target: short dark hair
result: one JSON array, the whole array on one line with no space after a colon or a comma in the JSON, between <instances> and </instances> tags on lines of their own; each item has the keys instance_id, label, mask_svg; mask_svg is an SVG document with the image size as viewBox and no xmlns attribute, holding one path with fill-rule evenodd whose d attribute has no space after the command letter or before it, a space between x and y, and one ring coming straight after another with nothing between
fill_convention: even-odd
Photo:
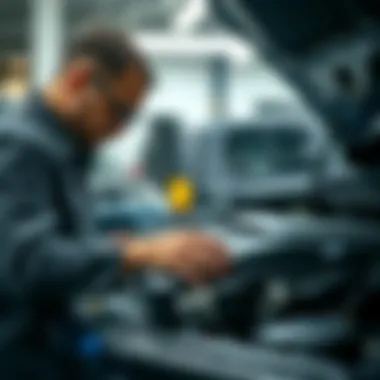
<instances>
[{"instance_id":1,"label":"short dark hair","mask_svg":"<svg viewBox=\"0 0 380 380\"><path fill-rule=\"evenodd\" d=\"M96 61L105 71L114 76L121 75L127 67L137 65L142 70L148 85L152 80L152 73L145 58L123 30L106 27L97 27L88 29L72 38L69 42L67 47L65 60L67 63L77 58L83 57L87 57Z\"/></svg>"}]
</instances>

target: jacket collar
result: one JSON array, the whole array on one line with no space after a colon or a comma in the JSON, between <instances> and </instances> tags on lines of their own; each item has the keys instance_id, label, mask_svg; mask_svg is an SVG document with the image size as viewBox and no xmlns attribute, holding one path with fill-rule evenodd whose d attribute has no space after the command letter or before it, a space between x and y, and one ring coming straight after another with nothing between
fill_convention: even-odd
<instances>
[{"instance_id":1,"label":"jacket collar","mask_svg":"<svg viewBox=\"0 0 380 380\"><path fill-rule=\"evenodd\" d=\"M39 92L32 92L27 99L27 105L36 118L41 121L41 124L45 131L44 132L49 134L67 153L73 161L74 163L83 167L88 167L93 154L93 150L89 148L85 141L78 136L73 130L72 126L65 121L47 105L41 93Z\"/></svg>"}]
</instances>

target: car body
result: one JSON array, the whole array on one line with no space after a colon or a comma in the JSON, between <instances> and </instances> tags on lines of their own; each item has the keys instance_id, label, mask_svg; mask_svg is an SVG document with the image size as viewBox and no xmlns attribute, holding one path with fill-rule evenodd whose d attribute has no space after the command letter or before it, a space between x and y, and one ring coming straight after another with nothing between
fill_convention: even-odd
<instances>
[{"instance_id":1,"label":"car body","mask_svg":"<svg viewBox=\"0 0 380 380\"><path fill-rule=\"evenodd\" d=\"M334 213L347 218L346 211L350 209L377 209L380 192L379 184L380 142L379 128L380 92L380 2L371 0L293 1L244 0L212 0L213 9L229 28L252 43L269 65L298 91L305 103L324 124L324 128L331 133L345 153L345 157L356 164L355 174L337 181L327 181L323 183L325 199L338 206ZM363 277L359 275L355 286L366 291L359 293L354 304L362 304L367 294L372 294L372 303L380 298L380 288L368 277L379 276L378 271L372 269ZM352 362L361 361L362 370L356 375L360 376L379 377L380 369L372 364L379 361L380 351L372 348L369 360L365 348ZM262 332L265 337L277 335L280 340L293 329L294 325L285 323L282 327L280 323L276 334L272 328ZM368 333L367 340L362 347L379 347L380 337L373 324ZM366 331L368 325L362 320L363 310L352 317L358 331ZM378 253L368 264L377 269ZM379 219L379 213L371 214L365 215ZM372 309L367 315L377 315ZM303 325L299 320L296 324L298 328Z\"/></svg>"},{"instance_id":2,"label":"car body","mask_svg":"<svg viewBox=\"0 0 380 380\"><path fill-rule=\"evenodd\" d=\"M223 21L242 36L254 44L266 61L300 92L307 105L311 107L326 123L325 125L344 146L350 149L368 145L377 136L379 102L380 56L379 44L380 26L380 10L378 2L370 0L334 0L326 2L315 0L304 2L300 1L232 0L212 0L214 10Z\"/></svg>"},{"instance_id":3,"label":"car body","mask_svg":"<svg viewBox=\"0 0 380 380\"><path fill-rule=\"evenodd\" d=\"M196 194L196 211L217 212L248 208L289 208L318 207L320 203L331 209L337 208L356 213L362 208L370 211L379 210L380 200L376 195L376 183L361 184L360 177L365 174L359 172L346 158L340 147L318 121L304 113L294 106L287 106L288 112L285 116L280 104L272 104L273 113L244 120L227 120L198 128L193 131L184 130L179 126L169 128L162 133L159 128L153 130L152 143L145 161L148 177L160 187L165 186L172 177L187 178ZM345 201L334 195L339 194L343 186L345 190Z\"/></svg>"},{"instance_id":4,"label":"car body","mask_svg":"<svg viewBox=\"0 0 380 380\"><path fill-rule=\"evenodd\" d=\"M296 121L277 121L263 119L243 122L226 121L205 129L196 136L193 141L192 155L188 160L188 165L186 171L195 182L201 199L232 206L239 204L262 206L268 204L284 204L301 203L313 196L315 186L323 170L327 172L327 167L331 167L331 162L322 162L329 159L322 153L328 150L328 140L317 131Z\"/></svg>"}]
</instances>

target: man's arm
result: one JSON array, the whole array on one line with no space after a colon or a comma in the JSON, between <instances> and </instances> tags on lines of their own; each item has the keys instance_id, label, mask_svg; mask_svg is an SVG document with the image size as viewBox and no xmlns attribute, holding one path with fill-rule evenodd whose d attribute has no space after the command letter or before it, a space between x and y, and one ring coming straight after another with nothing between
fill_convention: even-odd
<instances>
[{"instance_id":1,"label":"man's arm","mask_svg":"<svg viewBox=\"0 0 380 380\"><path fill-rule=\"evenodd\" d=\"M199 282L224 273L228 268L228 260L225 249L220 243L209 237L195 232L176 232L144 238L117 238L114 243L101 238L67 237L60 230L60 217L56 214L52 198L52 185L49 179L49 159L30 144L14 138L5 138L0 136L0 292L11 299L27 303L43 303L50 300L66 302L77 296L86 286L106 277L112 280L119 278L123 271L151 267L178 275L190 281Z\"/></svg>"},{"instance_id":2,"label":"man's arm","mask_svg":"<svg viewBox=\"0 0 380 380\"><path fill-rule=\"evenodd\" d=\"M52 184L49 180L50 161L33 145L15 138L0 137L0 281L3 292L13 299L17 298L27 302L41 301L46 299L69 300L86 286L100 277L114 279L120 276L122 268L122 254L114 244L102 238L71 238L60 234L60 219L56 212L52 199Z\"/></svg>"}]
</instances>

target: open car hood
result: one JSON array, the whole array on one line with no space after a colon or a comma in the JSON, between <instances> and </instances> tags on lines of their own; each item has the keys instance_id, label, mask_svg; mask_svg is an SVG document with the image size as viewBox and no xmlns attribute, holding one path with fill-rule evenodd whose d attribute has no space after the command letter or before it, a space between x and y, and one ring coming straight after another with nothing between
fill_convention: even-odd
<instances>
[{"instance_id":1,"label":"open car hood","mask_svg":"<svg viewBox=\"0 0 380 380\"><path fill-rule=\"evenodd\" d=\"M331 0L327 1L315 0L212 0L216 15L228 26L252 42L271 66L273 66L299 90L308 102L326 122L328 126L343 144L350 147L366 143L376 133L376 127L380 125L380 120L378 115L380 99L380 46L378 42L380 38L380 3L375 0Z\"/></svg>"}]
</instances>

